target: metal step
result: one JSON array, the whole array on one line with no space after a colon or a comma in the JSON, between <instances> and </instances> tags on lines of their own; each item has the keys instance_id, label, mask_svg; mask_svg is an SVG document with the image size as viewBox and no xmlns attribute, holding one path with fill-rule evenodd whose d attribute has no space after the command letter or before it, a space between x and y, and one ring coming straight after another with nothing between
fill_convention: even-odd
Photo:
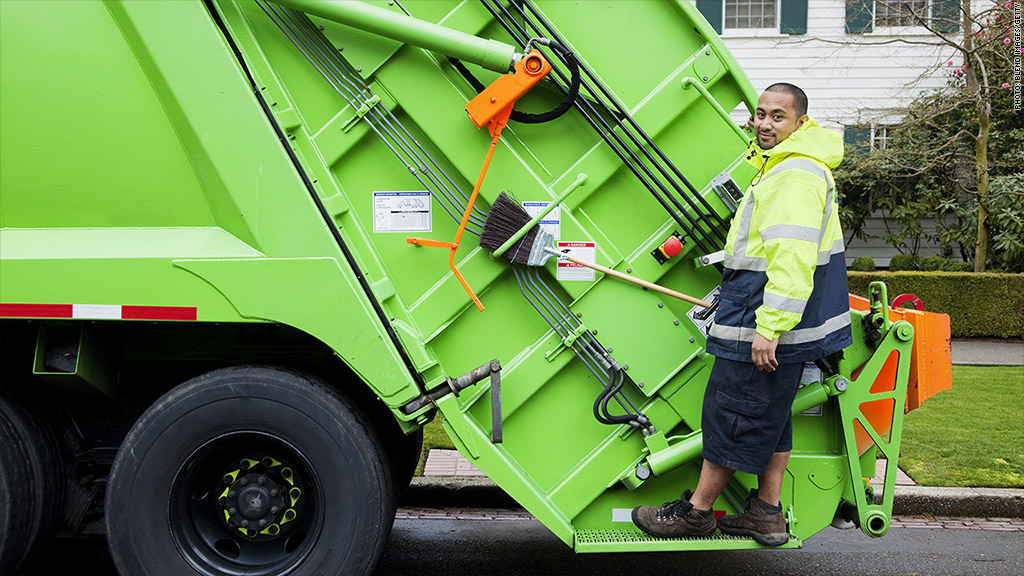
<instances>
[{"instance_id":1,"label":"metal step","mask_svg":"<svg viewBox=\"0 0 1024 576\"><path fill-rule=\"evenodd\" d=\"M579 553L683 551L690 550L758 549L766 547L756 543L753 539L728 535L718 532L709 537L697 538L679 538L669 539L652 537L636 528L617 530L600 529L590 530L577 530L575 534L575 551ZM803 545L800 539L791 537L789 541L779 548L799 548Z\"/></svg>"}]
</instances>

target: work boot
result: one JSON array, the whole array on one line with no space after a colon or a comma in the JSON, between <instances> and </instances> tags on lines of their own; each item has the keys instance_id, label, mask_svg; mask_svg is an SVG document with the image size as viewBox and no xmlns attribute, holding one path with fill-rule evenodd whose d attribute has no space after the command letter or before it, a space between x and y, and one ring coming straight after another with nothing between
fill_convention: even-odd
<instances>
[{"instance_id":1,"label":"work boot","mask_svg":"<svg viewBox=\"0 0 1024 576\"><path fill-rule=\"evenodd\" d=\"M648 506L635 507L632 511L632 519L635 525L651 536L666 538L681 537L707 537L714 533L717 527L714 515L711 511L697 511L689 501L692 494L691 490L686 490L679 500L665 503L662 507Z\"/></svg>"},{"instance_id":2,"label":"work boot","mask_svg":"<svg viewBox=\"0 0 1024 576\"><path fill-rule=\"evenodd\" d=\"M732 535L752 537L756 542L765 546L779 546L786 543L789 539L785 518L782 513L781 505L773 506L758 498L758 493L756 489L751 491L744 513L737 515L727 515L718 520L718 525L724 533Z\"/></svg>"}]
</instances>

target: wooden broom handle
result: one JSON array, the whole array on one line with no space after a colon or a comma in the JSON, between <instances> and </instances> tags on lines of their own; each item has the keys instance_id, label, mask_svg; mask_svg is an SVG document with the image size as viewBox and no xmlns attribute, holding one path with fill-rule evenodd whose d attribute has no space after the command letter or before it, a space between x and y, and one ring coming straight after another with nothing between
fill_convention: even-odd
<instances>
[{"instance_id":1,"label":"wooden broom handle","mask_svg":"<svg viewBox=\"0 0 1024 576\"><path fill-rule=\"evenodd\" d=\"M563 258L569 261L621 279L691 303L702 306L709 309L713 305L696 298L635 277L627 274L622 273L598 264L585 261L566 255L562 255Z\"/></svg>"}]
</instances>

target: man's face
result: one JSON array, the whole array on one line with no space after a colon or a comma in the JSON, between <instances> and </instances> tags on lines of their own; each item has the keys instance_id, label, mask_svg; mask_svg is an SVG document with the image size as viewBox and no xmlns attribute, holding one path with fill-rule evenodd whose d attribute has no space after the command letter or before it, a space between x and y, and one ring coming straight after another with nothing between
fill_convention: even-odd
<instances>
[{"instance_id":1,"label":"man's face","mask_svg":"<svg viewBox=\"0 0 1024 576\"><path fill-rule=\"evenodd\" d=\"M807 115L798 116L793 106L793 96L783 92L766 91L760 96L754 118L753 125L759 146L766 151L773 148L802 126L807 119Z\"/></svg>"}]
</instances>

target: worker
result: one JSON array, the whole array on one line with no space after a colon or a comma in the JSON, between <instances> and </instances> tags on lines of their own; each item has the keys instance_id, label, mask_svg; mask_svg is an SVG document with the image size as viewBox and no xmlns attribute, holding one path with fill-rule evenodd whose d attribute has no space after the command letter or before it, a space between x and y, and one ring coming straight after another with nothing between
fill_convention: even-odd
<instances>
[{"instance_id":1,"label":"worker","mask_svg":"<svg viewBox=\"0 0 1024 576\"><path fill-rule=\"evenodd\" d=\"M656 537L707 537L719 529L727 534L750 537L765 546L779 546L788 541L788 532L779 497L792 446L791 410L804 365L852 345L843 237L839 221L832 169L843 160L842 136L820 126L807 115L807 97L801 89L785 82L769 86L760 96L755 113L746 124L755 130L756 139L744 156L758 170L736 212L727 238L719 306L707 342L707 352L716 356L704 397L702 410L703 464L696 489L662 506L640 506L631 511L635 525ZM712 508L721 491L737 470L758 476L758 488L751 491L743 513L715 519Z\"/></svg>"}]
</instances>

